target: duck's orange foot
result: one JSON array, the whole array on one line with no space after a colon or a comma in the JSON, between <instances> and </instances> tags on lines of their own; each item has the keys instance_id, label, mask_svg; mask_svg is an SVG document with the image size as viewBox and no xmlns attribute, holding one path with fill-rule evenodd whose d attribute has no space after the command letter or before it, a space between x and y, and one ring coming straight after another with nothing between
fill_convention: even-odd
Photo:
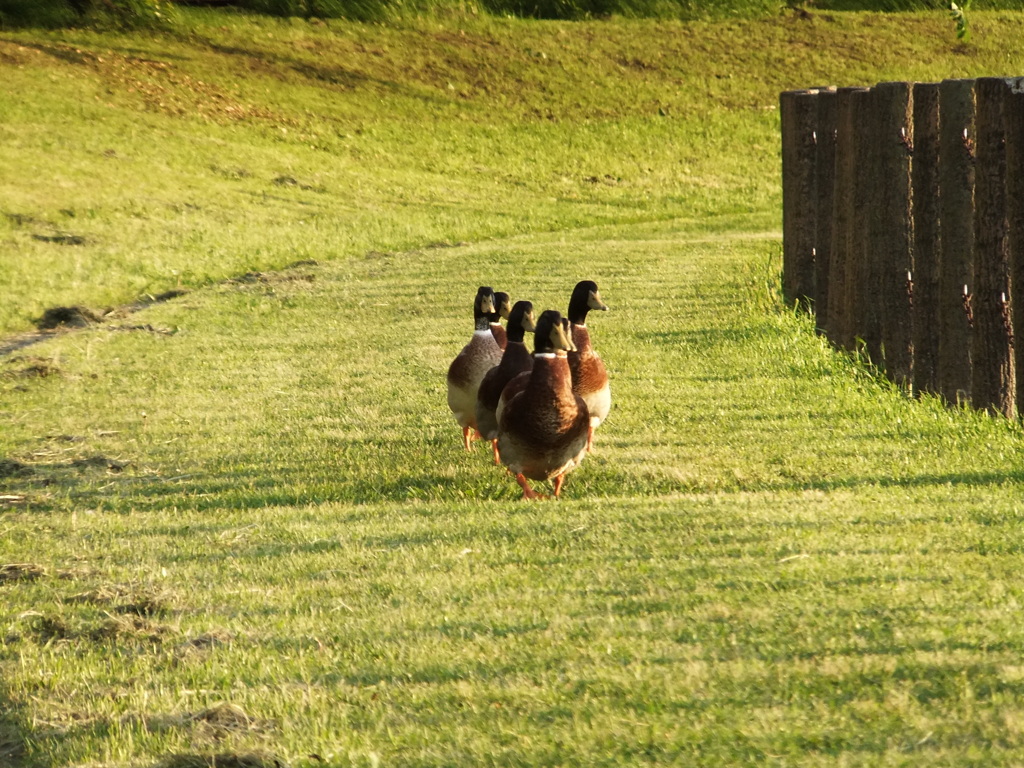
<instances>
[{"instance_id":1,"label":"duck's orange foot","mask_svg":"<svg viewBox=\"0 0 1024 768\"><path fill-rule=\"evenodd\" d=\"M586 452L591 453L593 449L594 426L590 426L588 429L588 435L586 447Z\"/></svg>"},{"instance_id":2,"label":"duck's orange foot","mask_svg":"<svg viewBox=\"0 0 1024 768\"><path fill-rule=\"evenodd\" d=\"M494 464L497 466L501 464L500 453L498 447L498 442L496 438L492 442L493 455L494 459Z\"/></svg>"},{"instance_id":3,"label":"duck's orange foot","mask_svg":"<svg viewBox=\"0 0 1024 768\"><path fill-rule=\"evenodd\" d=\"M471 450L471 444L473 440L482 439L482 436L478 429L470 426L467 426L462 428L464 448L468 451Z\"/></svg>"},{"instance_id":4,"label":"duck's orange foot","mask_svg":"<svg viewBox=\"0 0 1024 768\"><path fill-rule=\"evenodd\" d=\"M515 477L517 482L523 490L523 498L531 500L544 499L549 498L545 495L537 492L533 490L525 476L521 474L516 474Z\"/></svg>"},{"instance_id":5,"label":"duck's orange foot","mask_svg":"<svg viewBox=\"0 0 1024 768\"><path fill-rule=\"evenodd\" d=\"M567 473L563 473L563 474L556 476L553 481L553 495L555 499L558 499L563 484Z\"/></svg>"}]
</instances>

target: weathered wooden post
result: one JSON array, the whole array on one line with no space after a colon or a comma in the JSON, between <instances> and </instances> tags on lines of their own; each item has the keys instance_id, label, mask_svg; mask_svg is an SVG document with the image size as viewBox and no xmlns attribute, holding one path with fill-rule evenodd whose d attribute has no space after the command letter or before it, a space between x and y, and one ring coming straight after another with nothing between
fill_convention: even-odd
<instances>
[{"instance_id":1,"label":"weathered wooden post","mask_svg":"<svg viewBox=\"0 0 1024 768\"><path fill-rule=\"evenodd\" d=\"M836 87L829 86L818 88L815 140L815 202L816 206L814 251L815 267L815 293L814 311L817 331L827 333L829 313L829 302L833 212L835 187L835 142L837 111Z\"/></svg>"},{"instance_id":2,"label":"weathered wooden post","mask_svg":"<svg viewBox=\"0 0 1024 768\"><path fill-rule=\"evenodd\" d=\"M911 172L913 207L913 256L912 289L913 336L913 389L916 394L937 391L936 369L939 343L939 310L938 306L940 253L939 144L939 85L935 83L916 83L913 90L914 151L911 163Z\"/></svg>"},{"instance_id":3,"label":"weathered wooden post","mask_svg":"<svg viewBox=\"0 0 1024 768\"><path fill-rule=\"evenodd\" d=\"M879 338L882 351L880 361L890 379L904 387L911 382L913 355L913 330L909 284L912 271L911 155L913 150L912 84L905 82L884 82L872 88L875 133L872 138L877 158L874 167L874 178L870 191L874 215L869 240L869 256L873 263L874 282L878 287L876 302L879 309Z\"/></svg>"},{"instance_id":4,"label":"weathered wooden post","mask_svg":"<svg viewBox=\"0 0 1024 768\"><path fill-rule=\"evenodd\" d=\"M791 305L796 303L807 310L812 306L815 298L815 273L814 252L816 207L815 200L815 166L816 90L784 91L780 96L782 159L783 225L783 292L786 302Z\"/></svg>"},{"instance_id":5,"label":"weathered wooden post","mask_svg":"<svg viewBox=\"0 0 1024 768\"><path fill-rule=\"evenodd\" d=\"M867 88L855 87L843 87L836 91L835 173L829 275L828 321L826 327L828 338L834 345L851 350L855 348L855 335L850 314L850 292L847 274L853 260L853 250L857 235L855 230L854 209L854 193L856 169L855 139L858 131L857 116L854 111L853 100L854 94L866 92Z\"/></svg>"},{"instance_id":6,"label":"weathered wooden post","mask_svg":"<svg viewBox=\"0 0 1024 768\"><path fill-rule=\"evenodd\" d=\"M879 125L874 89L852 93L853 118L856 126L854 139L853 218L853 246L847 268L847 289L849 298L851 323L854 339L851 349L859 348L875 365L881 365L881 306L879 301L880 273L873 248L873 233L877 228L880 213L876 204L880 183L878 168L880 156L877 134Z\"/></svg>"},{"instance_id":7,"label":"weathered wooden post","mask_svg":"<svg viewBox=\"0 0 1024 768\"><path fill-rule=\"evenodd\" d=\"M969 401L971 397L971 366L970 347L971 329L967 304L973 280L973 268L974 152L975 137L973 80L945 80L939 85L940 113L940 205L941 231L938 309L939 317L939 345L936 369L937 390L950 405Z\"/></svg>"},{"instance_id":8,"label":"weathered wooden post","mask_svg":"<svg viewBox=\"0 0 1024 768\"><path fill-rule=\"evenodd\" d=\"M1024 334L1024 78L1016 78L1007 81L1006 107L1004 116L1005 122L1006 160L1007 169L1006 190L1006 204L1010 269L1012 323L1018 334ZM1014 348L1015 371L1017 371L1016 396L1019 411L1024 407L1024 339L1015 339Z\"/></svg>"},{"instance_id":9,"label":"weathered wooden post","mask_svg":"<svg viewBox=\"0 0 1024 768\"><path fill-rule=\"evenodd\" d=\"M1012 326L1008 302L1010 297L1006 196L1006 159L1004 113L1008 87L1002 78L979 78L975 85L976 107L975 207L974 228L974 332L972 336L972 400L975 407L1014 416L1015 388Z\"/></svg>"}]
</instances>

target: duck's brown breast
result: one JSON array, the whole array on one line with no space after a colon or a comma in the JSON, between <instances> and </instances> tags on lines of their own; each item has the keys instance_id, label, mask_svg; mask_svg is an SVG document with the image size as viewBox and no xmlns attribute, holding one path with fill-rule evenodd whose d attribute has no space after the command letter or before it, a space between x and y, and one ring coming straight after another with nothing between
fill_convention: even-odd
<instances>
[{"instance_id":1,"label":"duck's brown breast","mask_svg":"<svg viewBox=\"0 0 1024 768\"><path fill-rule=\"evenodd\" d=\"M563 357L553 360L536 360L528 382L515 396L507 400L500 416L498 436L498 444L502 459L513 472L520 473L531 479L546 479L558 475L577 464L585 452L589 422L589 416L585 403L572 392L570 375L567 363Z\"/></svg>"}]
</instances>

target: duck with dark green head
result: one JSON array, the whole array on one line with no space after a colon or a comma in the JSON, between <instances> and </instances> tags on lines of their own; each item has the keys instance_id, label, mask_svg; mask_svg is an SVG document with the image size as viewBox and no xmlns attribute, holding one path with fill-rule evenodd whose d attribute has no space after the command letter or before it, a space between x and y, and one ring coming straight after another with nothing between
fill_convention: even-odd
<instances>
[{"instance_id":1,"label":"duck with dark green head","mask_svg":"<svg viewBox=\"0 0 1024 768\"><path fill-rule=\"evenodd\" d=\"M490 369L500 363L502 352L491 330L490 319L496 310L494 292L489 286L480 286L474 301L474 334L449 366L447 377L447 397L449 406L462 430L464 447L468 451L477 431L476 414L476 404L478 389L483 378Z\"/></svg>"},{"instance_id":2,"label":"duck with dark green head","mask_svg":"<svg viewBox=\"0 0 1024 768\"><path fill-rule=\"evenodd\" d=\"M509 294L504 292L495 292L495 310L490 315L490 329L497 343L502 350L506 349L507 337L506 329L501 326L500 321L503 317L506 321L510 318L510 314L512 307L512 303Z\"/></svg>"},{"instance_id":3,"label":"duck with dark green head","mask_svg":"<svg viewBox=\"0 0 1024 768\"><path fill-rule=\"evenodd\" d=\"M611 401L609 379L605 364L592 346L586 320L590 310L608 311L608 307L601 299L597 284L590 280L583 280L576 285L570 298L568 317L571 324L571 334L576 350L568 353L568 360L573 382L573 391L586 402L590 415L590 427L588 436L587 451L592 450L594 429L602 423L610 411Z\"/></svg>"},{"instance_id":4,"label":"duck with dark green head","mask_svg":"<svg viewBox=\"0 0 1024 768\"><path fill-rule=\"evenodd\" d=\"M501 460L515 477L527 499L544 498L530 487L530 481L553 481L553 496L558 497L567 474L578 466L586 453L590 416L585 402L572 391L572 381L566 354L575 348L567 333L561 314L554 310L547 310L540 315L534 335L535 345L532 371L518 376L506 386L499 421L497 444Z\"/></svg>"},{"instance_id":5,"label":"duck with dark green head","mask_svg":"<svg viewBox=\"0 0 1024 768\"><path fill-rule=\"evenodd\" d=\"M531 371L533 364L533 358L524 342L525 332L533 332L537 326L532 303L528 301L518 301L512 308L508 318L507 331L507 342L500 363L485 375L479 388L476 406L476 415L477 427L483 439L490 440L493 448L495 464L501 463L497 447L498 423L496 411L502 391L507 383L521 373Z\"/></svg>"}]
</instances>

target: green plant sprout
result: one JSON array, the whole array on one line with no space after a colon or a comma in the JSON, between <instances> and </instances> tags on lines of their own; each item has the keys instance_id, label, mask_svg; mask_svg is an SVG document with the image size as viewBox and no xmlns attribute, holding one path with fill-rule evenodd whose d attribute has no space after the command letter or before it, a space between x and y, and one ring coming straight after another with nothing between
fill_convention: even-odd
<instances>
[{"instance_id":1,"label":"green plant sprout","mask_svg":"<svg viewBox=\"0 0 1024 768\"><path fill-rule=\"evenodd\" d=\"M955 24L957 39L964 43L968 42L970 38L970 29L967 14L971 4L971 0L964 0L963 4L959 5L955 2L950 2L950 15Z\"/></svg>"}]
</instances>

